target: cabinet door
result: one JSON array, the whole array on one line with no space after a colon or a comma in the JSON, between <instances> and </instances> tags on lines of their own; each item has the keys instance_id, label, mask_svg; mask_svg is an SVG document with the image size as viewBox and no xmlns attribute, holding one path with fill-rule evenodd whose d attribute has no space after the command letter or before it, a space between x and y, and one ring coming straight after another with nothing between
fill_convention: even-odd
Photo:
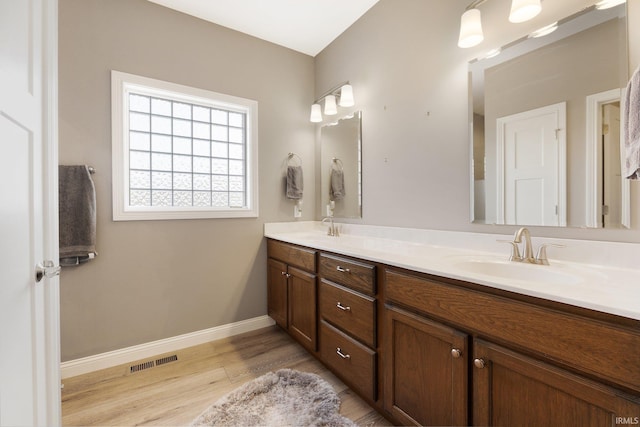
<instances>
[{"instance_id":1,"label":"cabinet door","mask_svg":"<svg viewBox=\"0 0 640 427\"><path fill-rule=\"evenodd\" d=\"M386 330L384 338L386 352L384 357L385 383L384 403L385 409L404 425L468 425L468 376L467 335L456 330L394 307L386 306L385 311Z\"/></svg>"},{"instance_id":2,"label":"cabinet door","mask_svg":"<svg viewBox=\"0 0 640 427\"><path fill-rule=\"evenodd\" d=\"M268 315L280 326L286 330L288 327L287 316L288 290L287 286L288 280L287 266L282 262L269 258L268 263L267 292L268 290Z\"/></svg>"},{"instance_id":3,"label":"cabinet door","mask_svg":"<svg viewBox=\"0 0 640 427\"><path fill-rule=\"evenodd\" d=\"M626 396L620 391L586 379L558 368L481 340L474 340L473 395L473 425L492 426L581 426L613 426L621 424L637 424L640 416L640 404L637 398Z\"/></svg>"},{"instance_id":4,"label":"cabinet door","mask_svg":"<svg viewBox=\"0 0 640 427\"><path fill-rule=\"evenodd\" d=\"M316 276L298 269L289 266L288 270L289 276L289 332L295 338L305 347L311 351L317 351L317 329L316 306L317 295Z\"/></svg>"}]
</instances>

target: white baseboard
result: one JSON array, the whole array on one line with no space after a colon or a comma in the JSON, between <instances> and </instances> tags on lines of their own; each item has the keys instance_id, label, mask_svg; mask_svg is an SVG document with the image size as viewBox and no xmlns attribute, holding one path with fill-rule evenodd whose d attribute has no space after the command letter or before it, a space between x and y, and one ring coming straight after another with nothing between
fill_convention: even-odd
<instances>
[{"instance_id":1,"label":"white baseboard","mask_svg":"<svg viewBox=\"0 0 640 427\"><path fill-rule=\"evenodd\" d=\"M269 316L265 315L250 319L169 338L121 349L61 363L61 378L63 379L143 359L220 339L225 338L270 326L276 323Z\"/></svg>"}]
</instances>

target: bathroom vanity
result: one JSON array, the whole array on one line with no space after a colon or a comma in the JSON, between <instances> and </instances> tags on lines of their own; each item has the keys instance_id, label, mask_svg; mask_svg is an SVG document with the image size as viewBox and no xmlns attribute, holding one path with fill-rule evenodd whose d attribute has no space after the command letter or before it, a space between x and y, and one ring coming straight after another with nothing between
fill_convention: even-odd
<instances>
[{"instance_id":1,"label":"bathroom vanity","mask_svg":"<svg viewBox=\"0 0 640 427\"><path fill-rule=\"evenodd\" d=\"M463 249L454 241L462 236L453 234L452 245L443 246L441 241L428 243L377 236L324 236L320 228L301 231L267 226L269 275L269 315L364 399L398 425L543 425L610 426L638 423L640 415L640 298L625 306L624 300L638 296L640 291L628 289L624 283L637 283L638 271L623 268L605 269L578 265L558 261L543 273L534 273L549 266L519 266L524 277L511 276L509 264L492 258L497 254L479 251L472 235ZM588 291L594 274L605 293L574 301L561 294ZM604 295L618 292L611 280L621 285L621 301L608 302ZM494 277L474 264L490 263L498 273Z\"/></svg>"}]
</instances>

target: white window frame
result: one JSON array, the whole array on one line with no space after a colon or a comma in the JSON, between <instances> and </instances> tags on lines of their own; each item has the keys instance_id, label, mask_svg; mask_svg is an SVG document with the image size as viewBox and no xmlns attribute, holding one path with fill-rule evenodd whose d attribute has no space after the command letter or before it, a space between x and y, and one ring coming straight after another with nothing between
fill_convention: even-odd
<instances>
[{"instance_id":1,"label":"white window frame","mask_svg":"<svg viewBox=\"0 0 640 427\"><path fill-rule=\"evenodd\" d=\"M257 101L214 92L112 70L111 76L112 92L112 179L113 221L221 218L254 218L258 216L258 105ZM129 92L169 99L182 102L246 113L246 153L245 158L246 190L246 206L235 208L198 207L130 206L129 201Z\"/></svg>"}]
</instances>

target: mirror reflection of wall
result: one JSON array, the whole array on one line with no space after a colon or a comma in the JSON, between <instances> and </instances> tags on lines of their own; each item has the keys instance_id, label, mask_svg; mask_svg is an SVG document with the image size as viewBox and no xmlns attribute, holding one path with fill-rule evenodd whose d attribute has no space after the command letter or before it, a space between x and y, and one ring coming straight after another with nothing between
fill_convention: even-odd
<instances>
[{"instance_id":1,"label":"mirror reflection of wall","mask_svg":"<svg viewBox=\"0 0 640 427\"><path fill-rule=\"evenodd\" d=\"M340 218L361 218L362 213L361 170L361 112L357 112L334 122L323 125L320 130L321 136L321 172L320 176L321 194L320 217L328 216L327 205L333 206L333 216ZM332 174L334 187L341 181L336 179L341 172L343 176L341 190L342 195L336 194L332 196L331 188L332 184Z\"/></svg>"},{"instance_id":2,"label":"mirror reflection of wall","mask_svg":"<svg viewBox=\"0 0 640 427\"><path fill-rule=\"evenodd\" d=\"M626 84L627 74L625 4L612 9L583 11L573 17L564 19L555 34L537 39L524 39L507 46L498 57L476 61L470 64L473 98L473 187L474 222L527 225L558 225L619 228L623 226L624 191L628 192L621 183L611 184L611 178L622 181L619 170L615 170L616 161L604 156L616 151L602 146L603 135L589 136L589 126L602 125L604 106L617 101L604 102L591 114L587 105L589 96L618 91ZM533 129L530 122L511 122L529 111L535 118L544 108L565 104L566 125L559 121L551 121L547 130L539 121ZM531 168L539 160L540 164L554 162L553 171L533 172ZM557 144L558 155L551 159L542 155L543 149L551 151L548 144ZM521 49L527 44L534 46L528 52ZM615 197L603 193L603 188L609 192L616 192ZM519 166L526 160L529 165L526 169ZM619 139L607 143L619 146ZM609 175L609 183L603 179Z\"/></svg>"}]
</instances>

